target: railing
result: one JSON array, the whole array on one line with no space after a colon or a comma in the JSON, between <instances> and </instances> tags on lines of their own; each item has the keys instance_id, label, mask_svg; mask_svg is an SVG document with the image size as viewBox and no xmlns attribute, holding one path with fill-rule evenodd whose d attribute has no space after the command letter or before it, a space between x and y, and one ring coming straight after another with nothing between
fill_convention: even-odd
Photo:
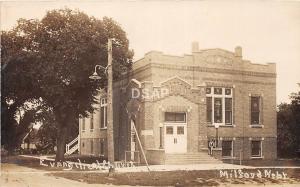
<instances>
[{"instance_id":1,"label":"railing","mask_svg":"<svg viewBox=\"0 0 300 187\"><path fill-rule=\"evenodd\" d=\"M66 151L65 155L69 155L73 153L78 150L79 150L79 137L78 135L75 139L70 142L71 143L66 144Z\"/></svg>"}]
</instances>

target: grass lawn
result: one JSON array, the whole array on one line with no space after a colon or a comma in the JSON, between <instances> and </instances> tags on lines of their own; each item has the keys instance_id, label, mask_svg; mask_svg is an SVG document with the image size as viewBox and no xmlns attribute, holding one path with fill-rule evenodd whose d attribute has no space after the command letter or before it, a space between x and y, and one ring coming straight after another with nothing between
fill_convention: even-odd
<instances>
[{"instance_id":1,"label":"grass lawn","mask_svg":"<svg viewBox=\"0 0 300 187\"><path fill-rule=\"evenodd\" d=\"M274 172L279 171L279 172L283 171L287 174L288 178L284 180L280 179L264 178L266 177L249 179L230 178L220 177L220 171L216 170L186 171L166 171L146 172L124 173L115 173L109 176L107 173L54 173L50 174L58 177L62 177L78 181L90 183L103 184L125 185L142 186L177 186L198 186L217 186L221 184L276 184L300 183L300 169L273 169L270 171ZM242 169L243 172L255 172L258 170L248 169ZM259 169L262 171L265 169Z\"/></svg>"}]
</instances>

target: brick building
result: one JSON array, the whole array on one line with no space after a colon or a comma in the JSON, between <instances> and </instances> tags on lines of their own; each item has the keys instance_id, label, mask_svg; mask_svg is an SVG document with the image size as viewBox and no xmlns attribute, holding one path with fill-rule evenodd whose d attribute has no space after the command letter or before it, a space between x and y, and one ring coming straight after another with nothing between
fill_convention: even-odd
<instances>
[{"instance_id":1,"label":"brick building","mask_svg":"<svg viewBox=\"0 0 300 187\"><path fill-rule=\"evenodd\" d=\"M192 55L174 56L166 55L161 52L151 51L142 58L134 63L132 71L124 76L122 81L114 83L114 124L115 156L117 160L131 159L135 160L142 151L136 138L139 138L148 162L152 164L158 164L199 162L225 160L241 160L260 159L272 160L277 158L276 121L276 67L275 63L256 64L242 58L242 47L236 47L234 52L221 49L210 49L200 50L196 41L192 46ZM107 155L106 126L106 112L107 102L103 91L99 97L100 105L90 118L80 119L80 154ZM138 137L134 130L134 124L137 130Z\"/></svg>"}]
</instances>

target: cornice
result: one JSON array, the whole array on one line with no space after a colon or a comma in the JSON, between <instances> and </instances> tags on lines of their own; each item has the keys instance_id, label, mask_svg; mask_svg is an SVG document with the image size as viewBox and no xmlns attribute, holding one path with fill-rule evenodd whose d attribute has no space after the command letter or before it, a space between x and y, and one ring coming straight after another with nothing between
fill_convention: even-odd
<instances>
[{"instance_id":1,"label":"cornice","mask_svg":"<svg viewBox=\"0 0 300 187\"><path fill-rule=\"evenodd\" d=\"M179 65L175 65L156 63L151 63L132 71L134 75L135 74L139 73L149 68L159 68L173 70L194 71L212 73L218 73L236 75L242 75L259 77L263 77L276 78L276 73L268 73L251 71L239 70L228 69L220 68L201 67L197 66L191 66Z\"/></svg>"},{"instance_id":2,"label":"cornice","mask_svg":"<svg viewBox=\"0 0 300 187\"><path fill-rule=\"evenodd\" d=\"M168 69L173 69L191 71L205 72L212 73L219 73L235 75L243 75L252 76L267 77L276 78L276 73L266 73L250 71L237 70L218 68L214 68L194 66L187 66L163 64L156 63L152 63L151 66L152 67Z\"/></svg>"},{"instance_id":3,"label":"cornice","mask_svg":"<svg viewBox=\"0 0 300 187\"><path fill-rule=\"evenodd\" d=\"M270 82L248 81L244 80L230 79L226 79L210 78L203 78L202 80L208 84L214 84L214 82L218 82L218 83L222 82L228 84L240 83L253 84L271 85L276 85L276 83L274 82ZM206 82L208 81L213 81L211 82Z\"/></svg>"}]
</instances>

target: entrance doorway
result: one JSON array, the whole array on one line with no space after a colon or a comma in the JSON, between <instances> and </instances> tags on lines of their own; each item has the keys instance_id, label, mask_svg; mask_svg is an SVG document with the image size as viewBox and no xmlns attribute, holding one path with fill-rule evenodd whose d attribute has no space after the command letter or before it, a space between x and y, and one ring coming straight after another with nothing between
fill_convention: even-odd
<instances>
[{"instance_id":1,"label":"entrance doorway","mask_svg":"<svg viewBox=\"0 0 300 187\"><path fill-rule=\"evenodd\" d=\"M168 153L186 153L187 151L187 131L186 114L184 113L176 113L166 112L165 115L165 134L164 132L165 138L165 152Z\"/></svg>"}]
</instances>

